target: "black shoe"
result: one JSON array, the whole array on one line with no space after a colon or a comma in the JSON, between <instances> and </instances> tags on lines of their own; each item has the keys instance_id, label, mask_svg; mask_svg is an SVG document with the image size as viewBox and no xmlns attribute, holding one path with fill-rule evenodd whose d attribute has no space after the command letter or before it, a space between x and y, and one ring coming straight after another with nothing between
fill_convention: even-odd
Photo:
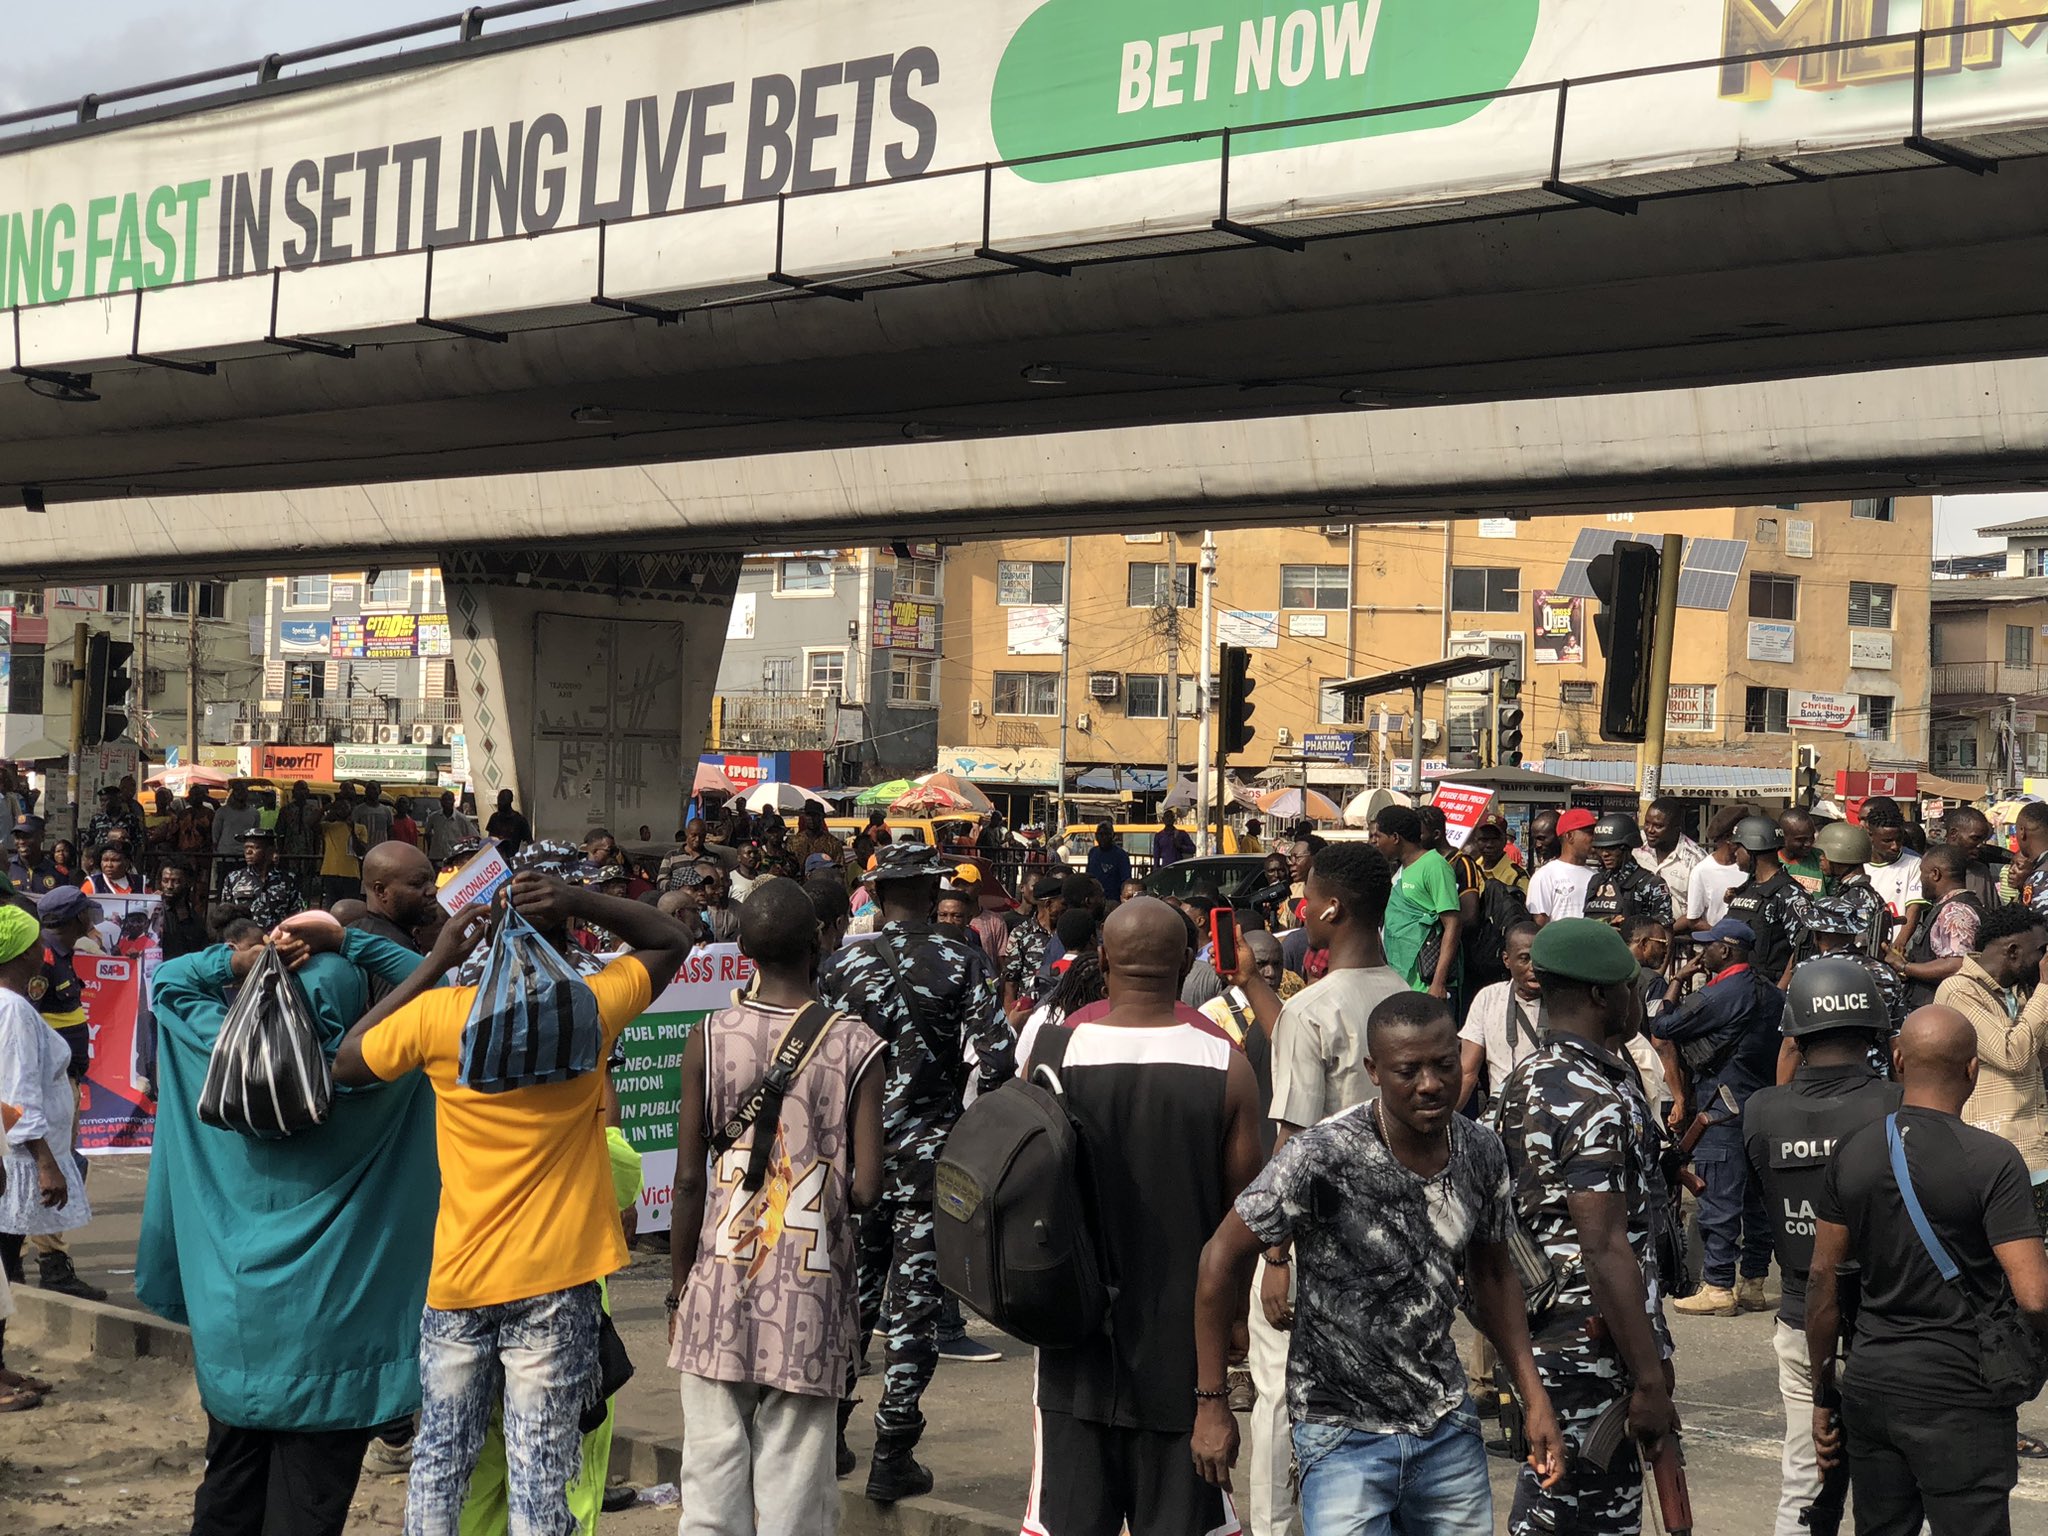
<instances>
[{"instance_id":1,"label":"black shoe","mask_svg":"<svg viewBox=\"0 0 2048 1536\"><path fill-rule=\"evenodd\" d=\"M108 1291L91 1285L78 1276L68 1255L61 1251L39 1254L38 1288L96 1303L108 1300Z\"/></svg>"},{"instance_id":2,"label":"black shoe","mask_svg":"<svg viewBox=\"0 0 2048 1536\"><path fill-rule=\"evenodd\" d=\"M601 1512L615 1513L631 1507L637 1502L637 1489L628 1484L608 1485L601 1498Z\"/></svg>"},{"instance_id":3,"label":"black shoe","mask_svg":"<svg viewBox=\"0 0 2048 1536\"><path fill-rule=\"evenodd\" d=\"M841 1479L848 1477L857 1469L858 1458L847 1442L846 1431L855 1403L850 1400L842 1400L838 1406L838 1415L836 1453L836 1476Z\"/></svg>"},{"instance_id":4,"label":"black shoe","mask_svg":"<svg viewBox=\"0 0 2048 1536\"><path fill-rule=\"evenodd\" d=\"M871 1465L870 1475L865 1492L868 1500L882 1504L892 1504L900 1500L929 1494L934 1486L933 1476L929 1469L916 1461L908 1447L884 1451L878 1448Z\"/></svg>"}]
</instances>

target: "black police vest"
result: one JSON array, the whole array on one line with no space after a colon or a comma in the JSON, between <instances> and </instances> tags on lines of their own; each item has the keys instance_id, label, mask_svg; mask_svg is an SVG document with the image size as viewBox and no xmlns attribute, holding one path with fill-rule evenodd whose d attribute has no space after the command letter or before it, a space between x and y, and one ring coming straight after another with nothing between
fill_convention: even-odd
<instances>
[{"instance_id":1,"label":"black police vest","mask_svg":"<svg viewBox=\"0 0 2048 1536\"><path fill-rule=\"evenodd\" d=\"M1643 910L1643 904L1639 898L1639 883L1630 878L1630 868L1626 866L1619 870L1597 872L1588 886L1582 914L1592 920L1606 922L1635 915Z\"/></svg>"},{"instance_id":2,"label":"black police vest","mask_svg":"<svg viewBox=\"0 0 2048 1536\"><path fill-rule=\"evenodd\" d=\"M1765 1145L1764 1187L1777 1260L1783 1270L1805 1273L1811 1266L1816 1230L1816 1213L1827 1163L1839 1142L1868 1123L1883 1118L1899 1102L1896 1087L1876 1078L1859 1079L1837 1096L1812 1097L1784 1087L1751 1102Z\"/></svg>"},{"instance_id":3,"label":"black police vest","mask_svg":"<svg viewBox=\"0 0 2048 1536\"><path fill-rule=\"evenodd\" d=\"M1771 984L1776 985L1791 955L1791 944L1782 927L1764 918L1763 911L1780 892L1799 888L1795 879L1781 869L1770 881L1759 884L1753 879L1733 889L1727 897L1726 916L1748 925L1756 936L1757 943L1752 954L1753 965Z\"/></svg>"}]
</instances>

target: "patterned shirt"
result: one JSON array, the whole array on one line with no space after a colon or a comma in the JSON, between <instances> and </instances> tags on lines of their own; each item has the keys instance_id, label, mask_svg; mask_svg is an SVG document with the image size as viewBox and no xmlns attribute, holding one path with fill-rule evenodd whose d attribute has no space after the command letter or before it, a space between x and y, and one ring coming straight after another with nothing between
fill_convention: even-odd
<instances>
[{"instance_id":1,"label":"patterned shirt","mask_svg":"<svg viewBox=\"0 0 2048 1536\"><path fill-rule=\"evenodd\" d=\"M1492 1121L1502 1141L1513 1178L1516 1216L1558 1269L1560 1283L1555 1314L1561 1323L1595 1309L1568 1200L1570 1193L1619 1194L1625 1198L1627 1239L1642 1269L1649 1312L1662 1354L1671 1355L1672 1344L1663 1313L1656 1247L1659 1223L1667 1218L1668 1201L1658 1159L1658 1131L1635 1070L1625 1059L1571 1035L1557 1031L1509 1077Z\"/></svg>"},{"instance_id":2,"label":"patterned shirt","mask_svg":"<svg viewBox=\"0 0 2048 1536\"><path fill-rule=\"evenodd\" d=\"M1298 1316L1288 1357L1287 1398L1289 1420L1336 1425L1370 1434L1429 1435L1466 1397L1465 1373L1450 1333L1468 1244L1507 1242L1511 1217L1509 1173L1500 1140L1493 1132L1460 1116L1451 1116L1449 1160L1441 1173L1426 1180L1396 1159L1382 1137L1375 1103L1355 1107L1292 1136L1235 1204L1239 1215L1264 1244L1294 1240Z\"/></svg>"},{"instance_id":3,"label":"patterned shirt","mask_svg":"<svg viewBox=\"0 0 2048 1536\"><path fill-rule=\"evenodd\" d=\"M1866 954L1881 954L1889 923L1889 911L1884 897L1865 876L1856 876L1836 884L1826 900L1852 914L1857 922L1857 932L1851 941L1860 952Z\"/></svg>"},{"instance_id":4,"label":"patterned shirt","mask_svg":"<svg viewBox=\"0 0 2048 1536\"><path fill-rule=\"evenodd\" d=\"M1001 974L1002 982L1014 988L1020 998L1036 1001L1041 985L1040 976L1053 935L1035 919L1019 925L1010 935Z\"/></svg>"},{"instance_id":5,"label":"patterned shirt","mask_svg":"<svg viewBox=\"0 0 2048 1536\"><path fill-rule=\"evenodd\" d=\"M104 847L118 834L124 835L131 852L139 856L145 845L141 820L123 811L110 814L102 811L94 814L88 824L84 847L88 850L97 850Z\"/></svg>"},{"instance_id":6,"label":"patterned shirt","mask_svg":"<svg viewBox=\"0 0 2048 1536\"><path fill-rule=\"evenodd\" d=\"M1634 860L1639 866L1655 875L1664 883L1675 911L1683 911L1687 903L1690 879L1693 870L1708 857L1706 851L1688 836L1682 836L1669 854L1659 855L1655 849L1645 845L1634 850Z\"/></svg>"},{"instance_id":7,"label":"patterned shirt","mask_svg":"<svg viewBox=\"0 0 2048 1536\"><path fill-rule=\"evenodd\" d=\"M874 938L841 949L825 963L819 979L819 995L828 1005L863 1019L889 1046L883 1125L889 1153L885 1176L886 1193L894 1199L929 1199L932 1165L959 1112L968 1075L967 1050L971 1046L980 1070L980 1091L989 1092L1014 1073L1015 1036L1002 1007L995 975L980 946L939 934L928 925L894 922L881 925Z\"/></svg>"},{"instance_id":8,"label":"patterned shirt","mask_svg":"<svg viewBox=\"0 0 2048 1536\"><path fill-rule=\"evenodd\" d=\"M222 888L222 899L228 905L247 910L252 919L267 930L286 918L305 909L298 881L283 870L275 867L260 875L252 868L246 865L227 876Z\"/></svg>"}]
</instances>

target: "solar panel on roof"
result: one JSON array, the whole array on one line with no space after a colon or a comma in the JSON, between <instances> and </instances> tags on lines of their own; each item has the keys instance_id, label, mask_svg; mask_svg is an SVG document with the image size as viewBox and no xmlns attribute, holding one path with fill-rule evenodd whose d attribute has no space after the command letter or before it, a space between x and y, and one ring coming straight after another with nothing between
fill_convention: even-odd
<instances>
[{"instance_id":1,"label":"solar panel on roof","mask_svg":"<svg viewBox=\"0 0 2048 1536\"><path fill-rule=\"evenodd\" d=\"M1679 607L1726 613L1749 546L1745 540L1690 538L1686 540L1679 584L1678 603ZM1561 595L1596 598L1589 576L1590 562L1622 541L1657 542L1656 536L1644 536L1618 529L1583 529L1578 533L1556 589Z\"/></svg>"}]
</instances>

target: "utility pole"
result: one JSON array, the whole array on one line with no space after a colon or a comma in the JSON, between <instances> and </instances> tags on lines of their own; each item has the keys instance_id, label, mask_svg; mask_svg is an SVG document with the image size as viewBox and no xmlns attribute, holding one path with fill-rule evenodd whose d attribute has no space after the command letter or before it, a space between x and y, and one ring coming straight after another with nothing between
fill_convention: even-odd
<instances>
[{"instance_id":1,"label":"utility pole","mask_svg":"<svg viewBox=\"0 0 2048 1536\"><path fill-rule=\"evenodd\" d=\"M1665 749L1665 726L1673 658L1678 588L1683 555L1683 535L1665 534L1662 541L1646 735L1640 751L1640 807L1646 814L1649 803L1661 794Z\"/></svg>"},{"instance_id":2,"label":"utility pole","mask_svg":"<svg viewBox=\"0 0 2048 1536\"><path fill-rule=\"evenodd\" d=\"M75 623L71 687L71 714L67 784L67 796L72 818L71 835L75 846L80 834L79 813L82 773L82 756L87 699L88 635L87 625L81 621Z\"/></svg>"},{"instance_id":3,"label":"utility pole","mask_svg":"<svg viewBox=\"0 0 2048 1536\"><path fill-rule=\"evenodd\" d=\"M1055 792L1047 832L1048 846L1056 846L1064 826L1066 811L1065 797L1068 766L1069 682L1071 639L1070 630L1071 610L1073 538L1068 535L1064 544L1062 587L1061 669L1058 687L1058 701L1060 712L1059 745Z\"/></svg>"},{"instance_id":4,"label":"utility pole","mask_svg":"<svg viewBox=\"0 0 2048 1536\"><path fill-rule=\"evenodd\" d=\"M196 766L198 761L199 697L200 672L199 583L191 582L187 584L188 608L188 685L185 762L188 767Z\"/></svg>"},{"instance_id":5,"label":"utility pole","mask_svg":"<svg viewBox=\"0 0 2048 1536\"><path fill-rule=\"evenodd\" d=\"M134 587L134 639L137 661L136 665L138 706L135 712L135 735L138 745L139 764L137 779L138 788L149 776L151 761L149 740L150 722L148 671L148 585L145 581Z\"/></svg>"},{"instance_id":6,"label":"utility pole","mask_svg":"<svg viewBox=\"0 0 2048 1536\"><path fill-rule=\"evenodd\" d=\"M1212 799L1210 777L1213 710L1214 706L1213 599L1217 554L1213 533L1205 530L1201 548L1199 579L1201 584L1199 633L1198 738L1196 763L1198 827L1196 835L1199 847L1206 853L1220 852L1221 836L1211 837L1212 805L1215 823L1220 827L1225 809L1223 799ZM1224 792L1220 779L1214 786L1218 797Z\"/></svg>"},{"instance_id":7,"label":"utility pole","mask_svg":"<svg viewBox=\"0 0 2048 1536\"><path fill-rule=\"evenodd\" d=\"M1165 565L1166 591L1162 612L1154 608L1164 625L1168 664L1166 723L1166 790L1169 794L1178 785L1180 765L1178 691L1180 676L1180 644L1179 597L1177 573L1178 533L1168 533L1167 538L1167 560Z\"/></svg>"}]
</instances>

